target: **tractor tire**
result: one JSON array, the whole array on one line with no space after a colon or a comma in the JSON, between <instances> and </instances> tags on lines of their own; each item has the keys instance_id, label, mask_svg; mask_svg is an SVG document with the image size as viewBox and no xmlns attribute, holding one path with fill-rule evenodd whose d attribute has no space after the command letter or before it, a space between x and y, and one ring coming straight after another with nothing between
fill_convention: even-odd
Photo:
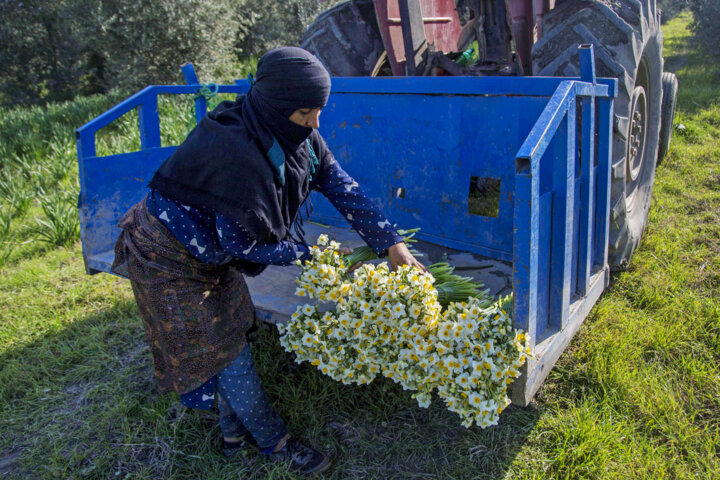
<instances>
[{"instance_id":1,"label":"tractor tire","mask_svg":"<svg viewBox=\"0 0 720 480\"><path fill-rule=\"evenodd\" d=\"M314 54L323 64L332 76L370 76L377 64L380 57L385 50L381 37L375 14L373 0L353 0L339 4L318 16L316 20L310 25L304 33L301 41L301 47Z\"/></svg>"},{"instance_id":2,"label":"tractor tire","mask_svg":"<svg viewBox=\"0 0 720 480\"><path fill-rule=\"evenodd\" d=\"M658 163L659 165L668 153L672 135L678 89L679 87L677 78L672 72L664 72L662 78L662 88L663 94L661 112L662 117L659 142Z\"/></svg>"},{"instance_id":3,"label":"tractor tire","mask_svg":"<svg viewBox=\"0 0 720 480\"><path fill-rule=\"evenodd\" d=\"M565 0L545 15L543 22L543 36L532 48L533 76L579 76L578 44L594 44L597 76L614 77L619 80L619 91L614 103L613 155L612 162L609 262L612 267L621 267L627 264L640 242L647 220L654 180L661 125L662 79L662 33L660 29L660 12L654 0Z\"/></svg>"}]
</instances>

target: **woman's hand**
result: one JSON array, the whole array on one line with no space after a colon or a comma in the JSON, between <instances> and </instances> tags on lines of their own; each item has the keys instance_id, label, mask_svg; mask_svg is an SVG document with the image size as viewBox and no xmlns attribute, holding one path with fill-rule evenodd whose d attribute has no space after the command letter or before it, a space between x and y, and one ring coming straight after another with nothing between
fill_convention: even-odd
<instances>
[{"instance_id":1,"label":"woman's hand","mask_svg":"<svg viewBox=\"0 0 720 480\"><path fill-rule=\"evenodd\" d=\"M423 271L427 271L424 265L421 264L412 254L404 242L400 242L388 248L388 255L392 269L394 270L403 265L407 265L416 267Z\"/></svg>"}]
</instances>

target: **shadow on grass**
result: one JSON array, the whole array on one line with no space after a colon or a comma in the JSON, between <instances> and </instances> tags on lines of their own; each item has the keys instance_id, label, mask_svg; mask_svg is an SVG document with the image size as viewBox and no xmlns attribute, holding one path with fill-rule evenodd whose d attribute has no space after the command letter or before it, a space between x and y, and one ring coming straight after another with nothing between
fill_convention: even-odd
<instances>
[{"instance_id":1,"label":"shadow on grass","mask_svg":"<svg viewBox=\"0 0 720 480\"><path fill-rule=\"evenodd\" d=\"M144 342L134 302L125 301L72 322L62 329L53 329L32 342L6 349L0 357L0 407L3 435L0 443L0 478L93 478L92 472L101 466L105 471L96 477L105 477L111 462L119 459L112 450L123 441L128 425L134 421L132 412L157 403L157 395L154 390L149 352Z\"/></svg>"},{"instance_id":2,"label":"shadow on grass","mask_svg":"<svg viewBox=\"0 0 720 480\"><path fill-rule=\"evenodd\" d=\"M288 420L291 433L301 435L332 455L335 464L328 478L439 478L503 478L540 416L539 411L533 406L526 408L510 407L501 417L500 425L484 430L477 427L469 429L462 427L458 416L445 410L441 401L436 398L428 409L419 408L408 392L386 378L379 378L367 386L345 386L322 375L312 366L294 364L294 356L284 352L279 345L275 328L268 326L253 334L251 343L258 368L270 395L281 414Z\"/></svg>"},{"instance_id":3,"label":"shadow on grass","mask_svg":"<svg viewBox=\"0 0 720 480\"><path fill-rule=\"evenodd\" d=\"M0 424L4 433L0 442L0 477L5 478L239 478L294 478L284 467L271 464L254 451L229 461L218 453L219 432L216 413L184 409L175 394L158 396L152 373L152 363L136 308L133 301L121 301L110 308L98 311L27 344L6 350L0 357ZM429 409L419 409L409 393L384 378L364 387L345 386L325 377L308 365L299 365L279 346L275 327L264 326L251 335L251 347L270 399L287 422L291 432L330 454L334 464L324 477L340 479L364 478L503 478L540 415L537 409L510 407L502 416L500 425L485 430L461 428L458 416L446 411L438 400Z\"/></svg>"}]
</instances>

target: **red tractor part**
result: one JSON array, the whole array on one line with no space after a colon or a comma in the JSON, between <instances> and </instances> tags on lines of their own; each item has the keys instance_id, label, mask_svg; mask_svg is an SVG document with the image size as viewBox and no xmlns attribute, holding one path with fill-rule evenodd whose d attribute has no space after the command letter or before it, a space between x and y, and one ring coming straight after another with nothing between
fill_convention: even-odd
<instances>
[{"instance_id":1,"label":"red tractor part","mask_svg":"<svg viewBox=\"0 0 720 480\"><path fill-rule=\"evenodd\" d=\"M411 75L416 74L415 68L422 60L422 53L429 45L433 45L436 51L447 53L458 50L458 39L460 35L461 27L454 0L421 0L417 1L397 0L376 0L374 4L383 43L386 47L387 57L394 76ZM403 29L403 18L412 19L416 22L419 17L422 23L422 29L416 24ZM406 60L409 55L417 59L408 68Z\"/></svg>"}]
</instances>

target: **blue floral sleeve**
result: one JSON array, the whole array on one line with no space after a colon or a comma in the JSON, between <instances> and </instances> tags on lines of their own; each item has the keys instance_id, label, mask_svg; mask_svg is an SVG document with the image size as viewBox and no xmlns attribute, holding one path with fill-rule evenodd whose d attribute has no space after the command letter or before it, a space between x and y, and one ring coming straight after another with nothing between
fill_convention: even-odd
<instances>
[{"instance_id":1,"label":"blue floral sleeve","mask_svg":"<svg viewBox=\"0 0 720 480\"><path fill-rule=\"evenodd\" d=\"M288 265L299 259L306 260L309 254L309 249L307 245L288 240L277 243L260 243L253 239L240 223L216 213L216 230L220 245L225 252L237 258L266 265Z\"/></svg>"},{"instance_id":2,"label":"blue floral sleeve","mask_svg":"<svg viewBox=\"0 0 720 480\"><path fill-rule=\"evenodd\" d=\"M314 189L322 193L348 221L361 237L373 250L379 256L383 256L388 247L403 241L403 240L374 202L368 198L356 181L346 173L338 163L332 157L317 179Z\"/></svg>"}]
</instances>

